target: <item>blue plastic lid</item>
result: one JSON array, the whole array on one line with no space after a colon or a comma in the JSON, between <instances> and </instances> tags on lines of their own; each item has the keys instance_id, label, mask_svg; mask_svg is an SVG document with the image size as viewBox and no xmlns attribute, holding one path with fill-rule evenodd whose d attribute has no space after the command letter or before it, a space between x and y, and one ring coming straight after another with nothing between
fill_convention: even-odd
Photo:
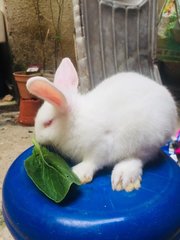
<instances>
[{"instance_id":1,"label":"blue plastic lid","mask_svg":"<svg viewBox=\"0 0 180 240\"><path fill-rule=\"evenodd\" d=\"M16 159L10 168L4 181L3 190L3 212L5 220L9 228L15 239L48 240L72 240L76 239L83 240L97 240L101 239L106 240L116 240L120 239L129 240L145 240L163 240L171 238L174 239L180 239L180 233L178 233L180 226L180 196L179 192L180 186L180 169L173 160L161 155L157 161L145 167L142 180L142 185L140 189L129 193L122 191L118 192L112 191L111 184L111 170L106 170L99 172L91 183L77 187L72 187L68 195L62 203L56 204L50 200L39 191L28 177L24 168L24 161L32 152L32 148L29 148Z\"/></svg>"}]
</instances>

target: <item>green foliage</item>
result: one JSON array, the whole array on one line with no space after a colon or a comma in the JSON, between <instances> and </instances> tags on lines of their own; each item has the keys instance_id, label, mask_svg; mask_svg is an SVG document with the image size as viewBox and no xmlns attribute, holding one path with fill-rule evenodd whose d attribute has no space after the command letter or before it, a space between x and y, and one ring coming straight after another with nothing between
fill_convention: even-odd
<instances>
[{"instance_id":1,"label":"green foliage","mask_svg":"<svg viewBox=\"0 0 180 240\"><path fill-rule=\"evenodd\" d=\"M168 37L172 29L174 29L175 25L176 25L177 17L176 12L172 12L174 13L169 17L169 24L168 22L166 30L167 35Z\"/></svg>"},{"instance_id":2,"label":"green foliage","mask_svg":"<svg viewBox=\"0 0 180 240\"><path fill-rule=\"evenodd\" d=\"M46 148L40 145L34 141L34 147L33 152L31 156L25 160L25 168L28 175L37 187L41 191L50 199L57 203L61 202L65 197L69 191L72 184L80 185L80 182L76 175L73 173L71 169L62 157L50 151Z\"/></svg>"}]
</instances>

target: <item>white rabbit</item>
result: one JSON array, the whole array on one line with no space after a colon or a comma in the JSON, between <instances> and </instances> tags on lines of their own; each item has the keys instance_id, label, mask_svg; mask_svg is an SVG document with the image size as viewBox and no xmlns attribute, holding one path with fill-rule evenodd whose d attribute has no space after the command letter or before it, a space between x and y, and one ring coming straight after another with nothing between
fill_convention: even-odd
<instances>
[{"instance_id":1,"label":"white rabbit","mask_svg":"<svg viewBox=\"0 0 180 240\"><path fill-rule=\"evenodd\" d=\"M143 164L152 159L159 149L171 136L174 132L176 125L177 114L175 102L167 89L150 79L137 73L131 72L123 73L119 73L105 80L91 91L83 95L78 92L78 78L77 73L72 63L68 58L64 58L56 72L54 83L49 82L48 80L42 77L34 77L29 80L27 84L28 89L31 93L46 101L39 110L35 120L35 132L37 141L41 144L48 144L52 145L63 153L72 158L77 164L72 168L83 184L91 181L96 171L108 165L114 166L111 177L112 189L118 191L123 189L127 191L131 191L140 187Z\"/></svg>"}]
</instances>

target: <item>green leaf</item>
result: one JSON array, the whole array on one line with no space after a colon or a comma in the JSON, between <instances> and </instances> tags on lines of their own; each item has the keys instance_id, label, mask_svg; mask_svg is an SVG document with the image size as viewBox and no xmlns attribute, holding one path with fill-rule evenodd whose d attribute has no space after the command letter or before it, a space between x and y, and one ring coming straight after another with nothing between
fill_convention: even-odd
<instances>
[{"instance_id":1,"label":"green leaf","mask_svg":"<svg viewBox=\"0 0 180 240\"><path fill-rule=\"evenodd\" d=\"M77 186L81 184L79 180L68 165L63 158L44 147L39 145L37 142L33 141L34 143L34 147L33 152L31 156L25 160L25 168L28 175L34 183L39 189L41 191L48 197L57 203L61 202L65 197L69 191L70 187L74 182Z\"/></svg>"}]
</instances>

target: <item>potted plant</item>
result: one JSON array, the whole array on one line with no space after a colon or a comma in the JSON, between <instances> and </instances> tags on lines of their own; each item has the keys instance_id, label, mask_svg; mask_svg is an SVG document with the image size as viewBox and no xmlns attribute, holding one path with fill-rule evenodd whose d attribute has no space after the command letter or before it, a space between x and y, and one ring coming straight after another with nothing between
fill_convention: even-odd
<instances>
[{"instance_id":1,"label":"potted plant","mask_svg":"<svg viewBox=\"0 0 180 240\"><path fill-rule=\"evenodd\" d=\"M13 73L15 81L16 81L18 88L20 96L20 98L25 99L29 99L34 98L28 91L26 88L26 83L29 78L35 76L39 73L39 68L38 70L35 66L34 69L33 71L32 71L28 69L32 69L34 68L28 68L27 71L18 71Z\"/></svg>"},{"instance_id":2,"label":"potted plant","mask_svg":"<svg viewBox=\"0 0 180 240\"><path fill-rule=\"evenodd\" d=\"M56 0L56 10L57 8L56 18L54 15L53 6L54 2L51 0L49 0L49 10L48 18L41 8L43 9L43 6L40 0L32 0L37 19L38 35L39 35L38 40L40 44L41 48L41 53L40 62L42 67L40 69L39 65L35 65L28 67L26 71L22 71L14 72L14 77L18 87L20 98L20 112L18 120L21 123L27 125L33 125L35 116L37 111L41 104L41 100L37 99L28 92L26 88L26 83L29 78L38 75L44 76L50 80L52 80L54 75L52 71L47 70L47 57L46 55L47 41L50 35L50 31L52 31L50 39L53 41L54 51L54 69L57 69L57 64L60 59L62 54L61 41L61 25L62 15L64 4L64 0Z\"/></svg>"},{"instance_id":3,"label":"potted plant","mask_svg":"<svg viewBox=\"0 0 180 240\"><path fill-rule=\"evenodd\" d=\"M13 73L19 92L20 98L20 104L19 108L20 112L18 118L18 122L25 125L34 125L34 119L36 114L38 110L41 105L41 100L37 98L29 93L26 87L26 83L29 78L37 75L39 71L40 70L34 67L32 68L28 68L27 71L18 71Z\"/></svg>"}]
</instances>

